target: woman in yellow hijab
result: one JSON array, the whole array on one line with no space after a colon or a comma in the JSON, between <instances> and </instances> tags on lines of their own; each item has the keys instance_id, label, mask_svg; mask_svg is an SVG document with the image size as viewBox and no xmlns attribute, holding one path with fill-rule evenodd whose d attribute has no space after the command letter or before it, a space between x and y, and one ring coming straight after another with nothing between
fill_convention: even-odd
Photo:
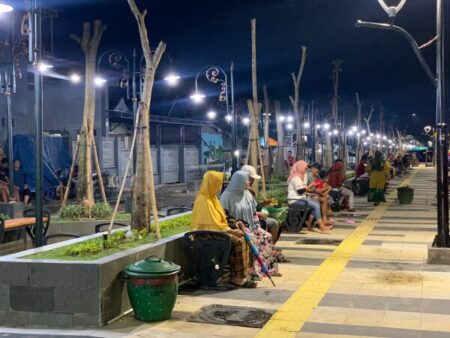
<instances>
[{"instance_id":1,"label":"woman in yellow hijab","mask_svg":"<svg viewBox=\"0 0 450 338\"><path fill-rule=\"evenodd\" d=\"M243 287L255 287L256 283L247 279L249 274L248 272L252 262L250 250L240 230L236 229L231 229L228 225L226 216L217 196L221 189L224 178L224 174L216 171L208 171L205 174L193 207L192 215L191 230L204 230L225 232L230 236L232 244L230 255L230 281L234 284Z\"/></svg>"}]
</instances>

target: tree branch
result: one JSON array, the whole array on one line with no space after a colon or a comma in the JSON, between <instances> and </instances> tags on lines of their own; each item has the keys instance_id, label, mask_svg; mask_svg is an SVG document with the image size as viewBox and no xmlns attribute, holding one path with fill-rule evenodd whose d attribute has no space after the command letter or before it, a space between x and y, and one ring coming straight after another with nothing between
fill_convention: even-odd
<instances>
[{"instance_id":1,"label":"tree branch","mask_svg":"<svg viewBox=\"0 0 450 338\"><path fill-rule=\"evenodd\" d=\"M72 32L69 36L69 37L81 46L82 40L81 42L81 38L77 35L73 33Z\"/></svg>"},{"instance_id":2,"label":"tree branch","mask_svg":"<svg viewBox=\"0 0 450 338\"><path fill-rule=\"evenodd\" d=\"M131 10L135 17L138 25L143 52L146 64L146 67L154 67L151 51L149 38L147 28L146 30L145 18L148 12L145 10L141 13L134 0L127 0Z\"/></svg>"}]
</instances>

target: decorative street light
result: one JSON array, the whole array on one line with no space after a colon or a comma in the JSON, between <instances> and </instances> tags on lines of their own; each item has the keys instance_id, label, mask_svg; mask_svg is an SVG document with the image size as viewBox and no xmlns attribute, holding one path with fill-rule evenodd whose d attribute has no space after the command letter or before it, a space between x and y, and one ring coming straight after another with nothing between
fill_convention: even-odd
<instances>
[{"instance_id":1,"label":"decorative street light","mask_svg":"<svg viewBox=\"0 0 450 338\"><path fill-rule=\"evenodd\" d=\"M232 130L232 153L235 154L237 147L237 120L235 112L234 97L234 64L232 63L230 67L230 85L228 82L228 75L221 66L209 65L197 72L195 79L195 92L190 97L194 103L199 104L203 102L205 98L205 95L199 91L198 85L198 81L201 74L210 82L214 84L219 84L221 89L219 95L219 102L226 104L226 116L231 116L231 119L226 117L227 121L230 119ZM232 156L232 173L238 170L238 159L236 156ZM249 119L248 123L250 123Z\"/></svg>"},{"instance_id":2,"label":"decorative street light","mask_svg":"<svg viewBox=\"0 0 450 338\"><path fill-rule=\"evenodd\" d=\"M76 84L80 83L82 78L81 77L79 74L75 73L71 74L69 78L72 83Z\"/></svg>"},{"instance_id":3,"label":"decorative street light","mask_svg":"<svg viewBox=\"0 0 450 338\"><path fill-rule=\"evenodd\" d=\"M213 120L216 118L217 114L215 111L211 110L212 111L208 111L207 116L208 119Z\"/></svg>"},{"instance_id":4,"label":"decorative street light","mask_svg":"<svg viewBox=\"0 0 450 338\"><path fill-rule=\"evenodd\" d=\"M436 148L435 152L437 172L437 218L438 222L437 233L433 245L439 247L450 247L449 225L448 170L448 159L447 126L445 120L446 105L445 98L445 58L444 23L445 17L444 4L444 0L436 0L436 36L420 47L411 34L403 28L394 24L394 20L405 4L407 0L401 0L397 6L387 6L384 0L378 0L379 3L389 16L390 23L384 23L364 22L359 20L355 23L356 27L361 27L388 30L400 33L407 39L411 46L423 69L436 89L436 129L437 133ZM436 74L433 73L422 52L423 49L433 44L436 41Z\"/></svg>"},{"instance_id":5,"label":"decorative street light","mask_svg":"<svg viewBox=\"0 0 450 338\"><path fill-rule=\"evenodd\" d=\"M7 4L0 2L0 14L3 14L8 13L13 11L13 7Z\"/></svg>"}]
</instances>

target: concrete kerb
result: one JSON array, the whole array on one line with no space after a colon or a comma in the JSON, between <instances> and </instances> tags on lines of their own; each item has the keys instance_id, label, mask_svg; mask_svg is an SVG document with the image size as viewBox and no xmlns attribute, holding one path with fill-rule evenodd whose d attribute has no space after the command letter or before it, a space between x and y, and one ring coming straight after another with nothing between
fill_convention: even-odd
<instances>
[{"instance_id":1,"label":"concrete kerb","mask_svg":"<svg viewBox=\"0 0 450 338\"><path fill-rule=\"evenodd\" d=\"M120 278L123 268L127 265L138 260L147 258L152 255L157 255L164 259L186 267L183 245L183 233L92 261L38 260L23 257L100 237L103 234L94 234L81 238L73 239L39 248L13 254L8 256L0 257L0 270L9 272L0 274L0 325L11 326L27 326L32 325L69 328L76 327L102 327L110 320L120 315L131 308L128 299L124 281ZM167 217L160 221L164 221L191 214L189 212Z\"/></svg>"},{"instance_id":2,"label":"concrete kerb","mask_svg":"<svg viewBox=\"0 0 450 338\"><path fill-rule=\"evenodd\" d=\"M430 245L428 247L428 254L427 263L433 265L450 265L450 248L446 248L434 247Z\"/></svg>"}]
</instances>

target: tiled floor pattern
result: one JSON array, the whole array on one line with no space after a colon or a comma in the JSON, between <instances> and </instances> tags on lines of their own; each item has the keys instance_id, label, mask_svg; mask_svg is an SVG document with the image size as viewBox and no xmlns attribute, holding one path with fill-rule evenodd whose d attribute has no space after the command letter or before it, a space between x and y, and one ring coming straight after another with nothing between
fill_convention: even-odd
<instances>
[{"instance_id":1,"label":"tiled floor pattern","mask_svg":"<svg viewBox=\"0 0 450 338\"><path fill-rule=\"evenodd\" d=\"M356 251L350 256L347 264L324 292L317 306L313 308L299 332L287 329L283 334L271 334L272 338L283 337L450 337L450 266L431 266L426 264L427 248L434 238L435 220L435 173L433 169L419 168L410 184L417 190L413 205L400 205L394 201L390 203L380 219L373 227ZM256 289L239 289L227 292L199 291L179 296L172 319L161 323L147 324L136 321L131 314L97 332L98 336L131 337L252 337L265 331L257 329L187 322L187 318L203 306L213 304L233 305L278 310L303 286L336 250L337 246L297 244L298 240L305 237L318 238L347 239L374 209L365 199L357 197L355 225L345 223L348 216L336 217L337 225L331 236L314 233L306 235L294 234L284 235L278 245L293 262L281 265L282 277L275 277L276 289L266 280L261 281ZM300 302L293 305L299 316L306 304ZM317 281L318 285L310 284L311 293L316 292L321 283ZM402 180L391 182L392 191Z\"/></svg>"}]
</instances>

